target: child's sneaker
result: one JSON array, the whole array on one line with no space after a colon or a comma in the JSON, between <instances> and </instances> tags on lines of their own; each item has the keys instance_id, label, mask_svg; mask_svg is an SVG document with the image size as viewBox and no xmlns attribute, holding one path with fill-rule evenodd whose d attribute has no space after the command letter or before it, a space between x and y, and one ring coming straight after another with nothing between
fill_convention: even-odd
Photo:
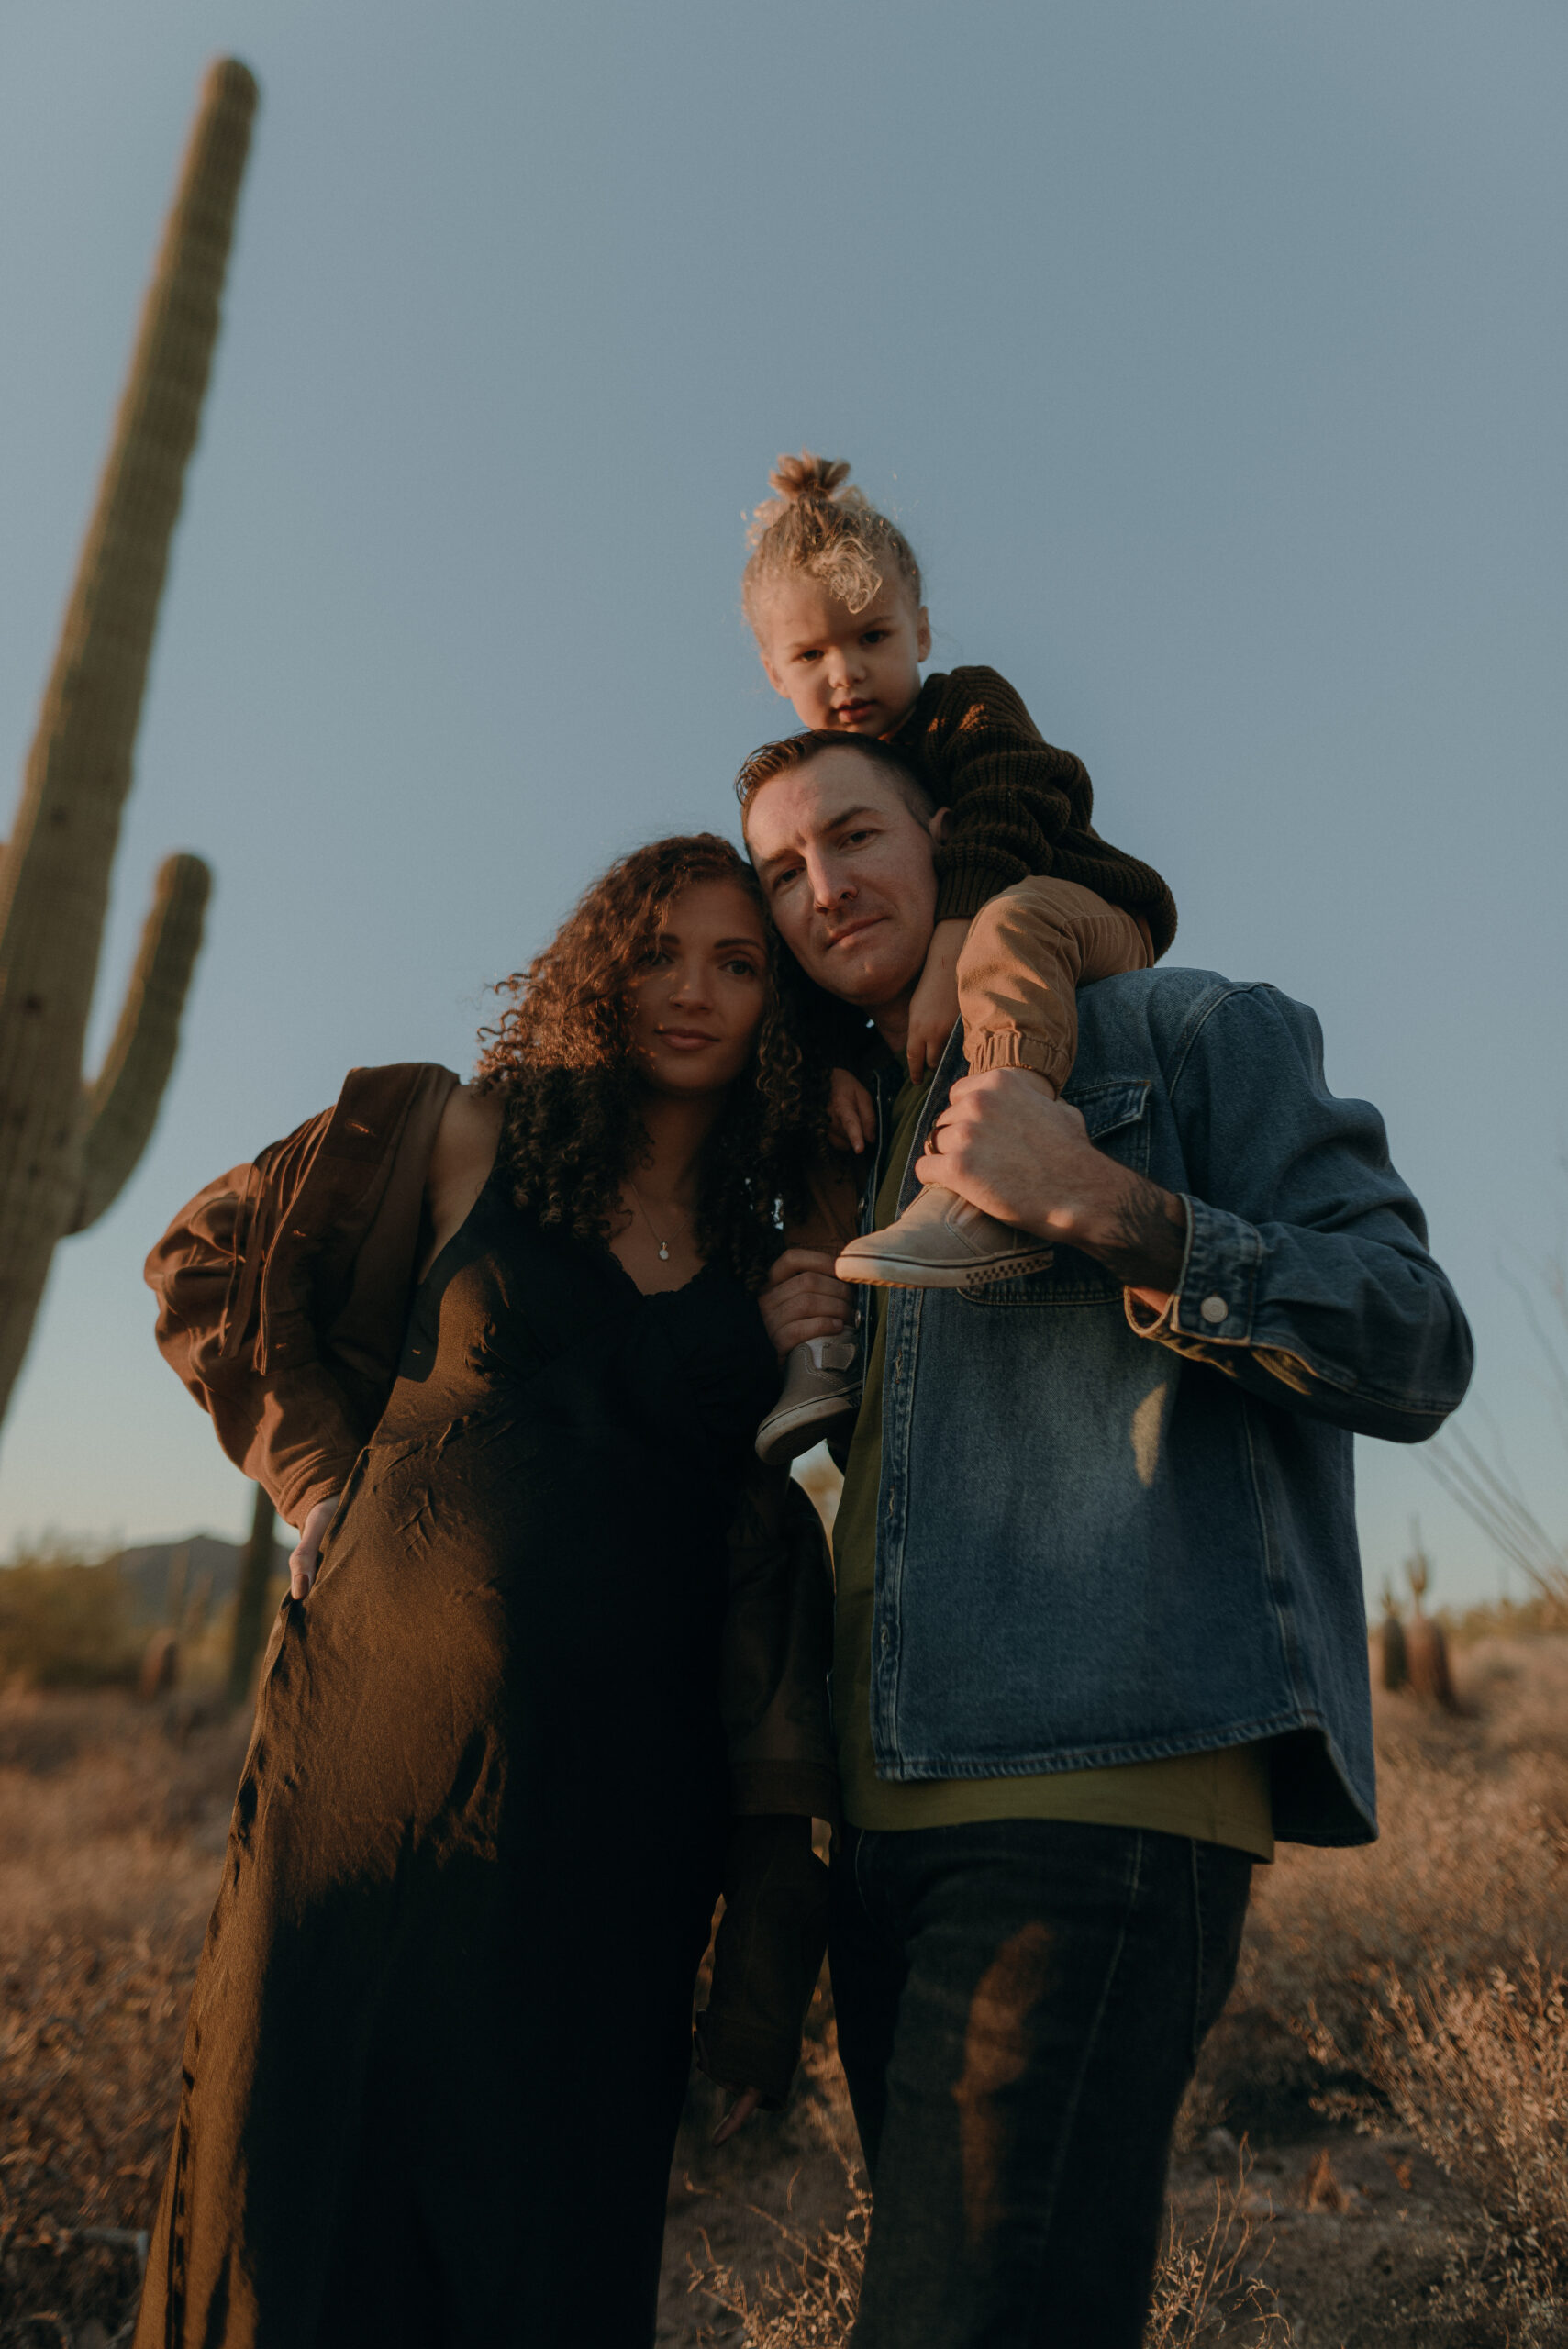
<instances>
[{"instance_id":1,"label":"child's sneaker","mask_svg":"<svg viewBox=\"0 0 1568 2349\"><path fill-rule=\"evenodd\" d=\"M852 1331L840 1335L820 1337L800 1342L789 1353L784 1387L777 1404L760 1426L755 1445L757 1455L766 1465L787 1464L835 1432L849 1437L862 1397L862 1382L858 1341Z\"/></svg>"},{"instance_id":2,"label":"child's sneaker","mask_svg":"<svg viewBox=\"0 0 1568 2349\"><path fill-rule=\"evenodd\" d=\"M984 1212L944 1186L927 1184L899 1217L884 1230L855 1238L841 1250L834 1266L838 1277L847 1282L891 1286L956 1287L993 1283L1049 1269L1055 1252L1051 1245Z\"/></svg>"}]
</instances>

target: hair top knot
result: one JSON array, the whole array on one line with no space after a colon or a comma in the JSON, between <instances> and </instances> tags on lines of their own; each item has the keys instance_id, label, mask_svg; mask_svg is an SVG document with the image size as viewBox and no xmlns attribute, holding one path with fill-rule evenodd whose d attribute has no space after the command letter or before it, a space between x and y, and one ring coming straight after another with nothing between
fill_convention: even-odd
<instances>
[{"instance_id":1,"label":"hair top knot","mask_svg":"<svg viewBox=\"0 0 1568 2349\"><path fill-rule=\"evenodd\" d=\"M751 551L742 577L742 607L754 629L768 587L794 573L814 578L858 614L878 595L890 570L906 585L917 606L922 596L920 572L914 551L896 524L849 482L851 464L804 450L796 455L780 454L768 478L776 495L755 507L746 536Z\"/></svg>"},{"instance_id":2,"label":"hair top knot","mask_svg":"<svg viewBox=\"0 0 1568 2349\"><path fill-rule=\"evenodd\" d=\"M806 497L828 497L848 480L851 468L847 461L826 460L804 450L797 455L781 454L769 475L770 485L783 500L793 501Z\"/></svg>"}]
</instances>

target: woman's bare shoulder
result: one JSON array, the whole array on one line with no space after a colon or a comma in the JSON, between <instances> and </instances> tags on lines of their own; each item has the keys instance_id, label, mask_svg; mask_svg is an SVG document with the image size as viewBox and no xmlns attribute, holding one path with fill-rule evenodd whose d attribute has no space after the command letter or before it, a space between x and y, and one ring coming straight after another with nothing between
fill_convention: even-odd
<instances>
[{"instance_id":1,"label":"woman's bare shoulder","mask_svg":"<svg viewBox=\"0 0 1568 2349\"><path fill-rule=\"evenodd\" d=\"M497 1092L478 1092L472 1083L455 1086L446 1104L436 1134L430 1170L432 1183L460 1180L466 1174L478 1172L483 1179L496 1153L504 1116L503 1097Z\"/></svg>"}]
</instances>

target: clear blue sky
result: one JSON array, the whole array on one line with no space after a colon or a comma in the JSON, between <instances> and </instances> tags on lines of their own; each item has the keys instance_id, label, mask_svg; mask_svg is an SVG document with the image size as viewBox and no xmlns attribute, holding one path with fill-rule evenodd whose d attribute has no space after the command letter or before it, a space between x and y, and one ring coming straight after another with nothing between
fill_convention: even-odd
<instances>
[{"instance_id":1,"label":"clear blue sky","mask_svg":"<svg viewBox=\"0 0 1568 2349\"><path fill-rule=\"evenodd\" d=\"M1046 732L1087 759L1106 834L1163 867L1183 907L1179 959L1280 984L1320 1010L1333 1086L1377 1099L1478 1330L1479 1386L1552 1525L1568 1531L1568 1481L1505 1267L1551 1247L1563 1208L1564 1083L1564 276L1568 18L1556 2L1157 0L538 5L393 0L75 0L0 15L0 734L18 774L202 63L226 48L251 63L264 90L217 364L167 593L101 980L98 1034L107 1031L159 854L194 847L216 866L217 893L178 1072L153 1148L107 1220L61 1251L0 1458L0 1546L51 1525L93 1539L240 1526L246 1494L151 1346L141 1255L198 1184L331 1099L349 1063L428 1056L466 1066L487 980L522 963L611 852L675 826L732 828L731 771L782 718L738 616L741 521L776 451L810 443L895 506L926 562L939 662L990 661L1018 682ZM1496 1569L1407 1453L1360 1446L1368 1572L1396 1562L1418 1508L1447 1598L1492 1590Z\"/></svg>"}]
</instances>

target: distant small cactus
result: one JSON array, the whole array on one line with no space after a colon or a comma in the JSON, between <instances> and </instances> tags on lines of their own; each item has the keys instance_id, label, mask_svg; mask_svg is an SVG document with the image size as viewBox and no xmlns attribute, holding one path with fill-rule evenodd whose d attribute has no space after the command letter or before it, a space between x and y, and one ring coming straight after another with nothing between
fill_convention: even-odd
<instances>
[{"instance_id":1,"label":"distant small cactus","mask_svg":"<svg viewBox=\"0 0 1568 2349\"><path fill-rule=\"evenodd\" d=\"M174 855L163 863L119 1023L98 1078L85 1086L80 1074L115 856L165 570L217 332L220 297L258 90L245 66L227 59L210 68L142 316L128 379L42 707L12 837L0 861L0 1417L22 1364L57 1241L91 1225L115 1199L147 1145L176 1052L181 1015L201 937L211 874L196 855Z\"/></svg>"},{"instance_id":2,"label":"distant small cactus","mask_svg":"<svg viewBox=\"0 0 1568 2349\"><path fill-rule=\"evenodd\" d=\"M1385 1691L1396 1692L1407 1686L1409 1678L1407 1641L1392 1586L1385 1578L1382 1595L1383 1618L1376 1635L1379 1650L1381 1685Z\"/></svg>"},{"instance_id":3,"label":"distant small cactus","mask_svg":"<svg viewBox=\"0 0 1568 2349\"><path fill-rule=\"evenodd\" d=\"M137 1692L143 1702L151 1702L176 1687L179 1675L179 1639L174 1630L165 1627L151 1633L143 1653Z\"/></svg>"},{"instance_id":4,"label":"distant small cactus","mask_svg":"<svg viewBox=\"0 0 1568 2349\"><path fill-rule=\"evenodd\" d=\"M1418 1521L1413 1527L1413 1552L1405 1564L1413 1598L1413 1618L1404 1635L1409 1683L1414 1694L1453 1713L1461 1710L1451 1678L1446 1639L1441 1625L1423 1612L1422 1602L1431 1584L1430 1563L1420 1542Z\"/></svg>"}]
</instances>

